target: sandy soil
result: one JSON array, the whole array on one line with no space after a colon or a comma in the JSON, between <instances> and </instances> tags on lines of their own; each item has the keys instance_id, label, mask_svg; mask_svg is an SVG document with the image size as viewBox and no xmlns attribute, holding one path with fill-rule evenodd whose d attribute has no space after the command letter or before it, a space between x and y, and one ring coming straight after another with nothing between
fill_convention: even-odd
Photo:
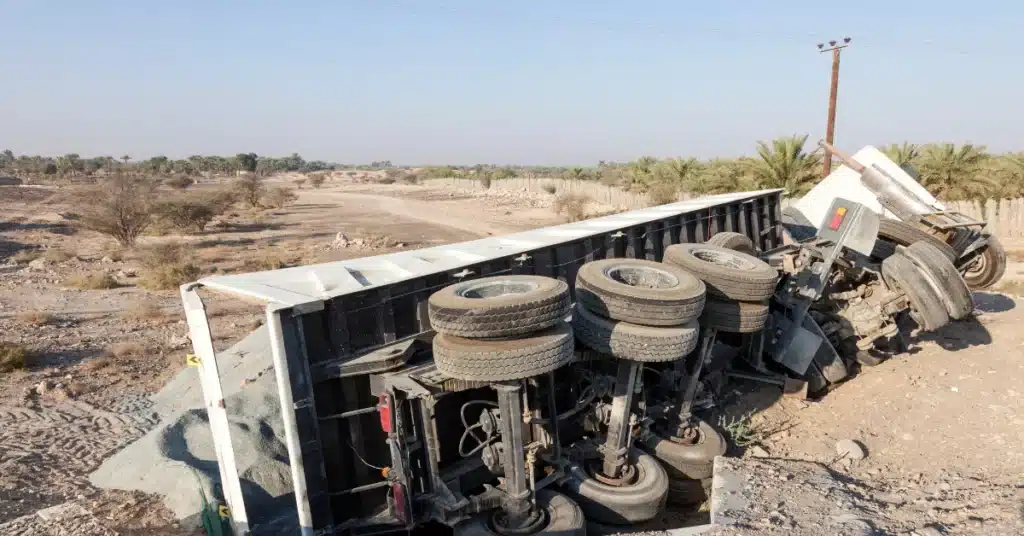
<instances>
[{"instance_id":1,"label":"sandy soil","mask_svg":"<svg viewBox=\"0 0 1024 536\"><path fill-rule=\"evenodd\" d=\"M96 490L85 478L101 461L151 428L147 397L183 366L189 342L176 291L147 291L136 286L141 266L131 252L122 253L105 237L78 229L64 216L71 208L62 189L4 187L0 202L0 340L24 345L34 353L28 369L0 375L0 533L135 534L181 534L168 514L154 497ZM1008 475L1024 475L1024 362L1018 358L1024 338L1020 328L1024 315L1019 303L1002 292L977 293L977 316L919 340L916 351L863 371L817 403L780 398L776 388L743 384L723 403L734 416L758 409L750 424L760 442L737 455L763 454L827 466L873 489L889 489L901 482L949 483L963 481L1004 484ZM205 273L259 270L271 262L300 263L321 262L460 241L564 222L551 210L551 196L521 193L456 191L413 185L379 185L332 179L321 190L300 189L298 202L281 209L257 211L236 208L199 236L145 236L143 243L176 240L188 243ZM250 331L261 319L260 307L211 296L214 335L222 349ZM961 533L980 533L993 513L956 517L914 510L922 526L939 521ZM74 290L65 286L70 276L99 271L110 273L122 286L109 290ZM11 260L20 250L61 248L70 258L31 266ZM867 458L854 463L836 458L835 443L842 439L858 439L867 449ZM35 511L67 502L82 507L65 520L42 521ZM1024 280L1024 265L1013 263L1004 292L1016 293ZM110 513L127 509L143 512L130 527ZM887 525L904 531L916 525L912 516ZM963 493L961 504L985 497ZM345 235L347 247L336 245L339 232Z\"/></svg>"}]
</instances>

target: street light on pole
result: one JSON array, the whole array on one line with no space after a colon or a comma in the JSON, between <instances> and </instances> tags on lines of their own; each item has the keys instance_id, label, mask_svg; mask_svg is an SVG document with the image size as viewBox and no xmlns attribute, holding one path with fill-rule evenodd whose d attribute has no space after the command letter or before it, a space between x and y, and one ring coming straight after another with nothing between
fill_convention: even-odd
<instances>
[{"instance_id":1,"label":"street light on pole","mask_svg":"<svg viewBox=\"0 0 1024 536\"><path fill-rule=\"evenodd\" d=\"M830 145L834 145L834 134L840 61L841 50L849 45L852 39L849 37L844 37L841 43L834 40L828 42L828 46L824 43L819 43L817 46L821 53L832 51L832 65L831 82L826 131L826 140ZM824 155L823 176L828 176L831 171L831 164L832 156L827 150Z\"/></svg>"}]
</instances>

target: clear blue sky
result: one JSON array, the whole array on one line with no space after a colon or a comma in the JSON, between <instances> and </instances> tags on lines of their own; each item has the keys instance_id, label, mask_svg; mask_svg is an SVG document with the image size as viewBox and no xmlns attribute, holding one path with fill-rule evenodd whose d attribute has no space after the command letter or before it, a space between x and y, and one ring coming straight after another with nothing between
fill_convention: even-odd
<instances>
[{"instance_id":1,"label":"clear blue sky","mask_svg":"<svg viewBox=\"0 0 1024 536\"><path fill-rule=\"evenodd\" d=\"M229 1L225 0L109 1L0 0L0 66L0 146L21 153L152 156L251 152L353 163L385 159L404 164L479 163L591 164L640 156L727 156L750 153L756 140L792 133L809 133L813 142L823 136L830 69L830 56L816 52L816 42L851 35L854 43L843 55L836 143L846 148L897 141L972 141L1000 151L1024 149L1024 70L1019 45L1024 25L1024 2L1007 0L948 1L745 1L450 0Z\"/></svg>"}]
</instances>

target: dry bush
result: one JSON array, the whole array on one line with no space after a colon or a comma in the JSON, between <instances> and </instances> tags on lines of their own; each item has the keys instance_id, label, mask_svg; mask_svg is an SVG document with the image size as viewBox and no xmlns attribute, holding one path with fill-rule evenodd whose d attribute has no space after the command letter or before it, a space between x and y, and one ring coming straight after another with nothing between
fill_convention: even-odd
<instances>
[{"instance_id":1,"label":"dry bush","mask_svg":"<svg viewBox=\"0 0 1024 536\"><path fill-rule=\"evenodd\" d=\"M284 267L291 263L277 252L270 250L265 250L260 252L257 256L243 260L242 269L248 271L276 270Z\"/></svg>"},{"instance_id":2,"label":"dry bush","mask_svg":"<svg viewBox=\"0 0 1024 536\"><path fill-rule=\"evenodd\" d=\"M412 172L408 172L401 176L400 179L401 182L407 184L418 184L420 179L418 174Z\"/></svg>"},{"instance_id":3,"label":"dry bush","mask_svg":"<svg viewBox=\"0 0 1024 536\"><path fill-rule=\"evenodd\" d=\"M557 196L552 206L553 211L557 214L564 214L569 222L575 222L584 219L586 215L586 206L591 200L588 195L574 192L568 192Z\"/></svg>"},{"instance_id":4,"label":"dry bush","mask_svg":"<svg viewBox=\"0 0 1024 536\"><path fill-rule=\"evenodd\" d=\"M42 311L26 311L17 314L16 318L19 323L24 325L41 326L53 323L56 319L55 315Z\"/></svg>"},{"instance_id":5,"label":"dry bush","mask_svg":"<svg viewBox=\"0 0 1024 536\"><path fill-rule=\"evenodd\" d=\"M121 312L120 316L123 320L132 321L161 321L167 319L167 314L161 308L150 302L141 302L136 304L127 310Z\"/></svg>"},{"instance_id":6,"label":"dry bush","mask_svg":"<svg viewBox=\"0 0 1024 536\"><path fill-rule=\"evenodd\" d=\"M233 190L228 188L223 188L215 190L203 192L203 202L209 206L217 215L227 212L239 199L237 190Z\"/></svg>"},{"instance_id":7,"label":"dry bush","mask_svg":"<svg viewBox=\"0 0 1024 536\"><path fill-rule=\"evenodd\" d=\"M267 206L274 208L281 208L290 203L295 201L298 198L294 191L288 188L279 186L270 189L264 196L263 199Z\"/></svg>"},{"instance_id":8,"label":"dry bush","mask_svg":"<svg viewBox=\"0 0 1024 536\"><path fill-rule=\"evenodd\" d=\"M96 357L86 362L82 365L82 369L86 371L97 371L107 367L111 364L109 359L106 357Z\"/></svg>"},{"instance_id":9,"label":"dry bush","mask_svg":"<svg viewBox=\"0 0 1024 536\"><path fill-rule=\"evenodd\" d=\"M13 371L22 369L26 367L29 356L28 350L24 347L18 344L0 341L0 373Z\"/></svg>"},{"instance_id":10,"label":"dry bush","mask_svg":"<svg viewBox=\"0 0 1024 536\"><path fill-rule=\"evenodd\" d=\"M76 206L82 207L81 224L86 228L113 237L123 246L131 247L152 221L152 202L155 185L153 181L130 175L121 175L103 181L95 186L81 190L74 201Z\"/></svg>"},{"instance_id":11,"label":"dry bush","mask_svg":"<svg viewBox=\"0 0 1024 536\"><path fill-rule=\"evenodd\" d=\"M103 271L76 275L69 278L65 281L65 286L76 288L82 290L103 290L116 288L119 286L117 282L110 274Z\"/></svg>"},{"instance_id":12,"label":"dry bush","mask_svg":"<svg viewBox=\"0 0 1024 536\"><path fill-rule=\"evenodd\" d=\"M25 249L27 250L22 250L10 257L11 261L12 261L18 264L23 264L28 263L42 256L42 252L38 250L29 250Z\"/></svg>"},{"instance_id":13,"label":"dry bush","mask_svg":"<svg viewBox=\"0 0 1024 536\"><path fill-rule=\"evenodd\" d=\"M238 198L246 203L251 207L258 207L265 193L266 189L261 178L254 175L246 175L235 180L233 184L233 188Z\"/></svg>"},{"instance_id":14,"label":"dry bush","mask_svg":"<svg viewBox=\"0 0 1024 536\"><path fill-rule=\"evenodd\" d=\"M543 191L544 191L549 194L555 194L557 191L557 187L553 184L544 184L542 187Z\"/></svg>"},{"instance_id":15,"label":"dry bush","mask_svg":"<svg viewBox=\"0 0 1024 536\"><path fill-rule=\"evenodd\" d=\"M184 190L195 184L195 181L190 177L183 175L178 175L164 180L164 185L177 190Z\"/></svg>"},{"instance_id":16,"label":"dry bush","mask_svg":"<svg viewBox=\"0 0 1024 536\"><path fill-rule=\"evenodd\" d=\"M647 192L647 196L651 206L655 206L678 202L678 190L675 185L667 183L656 183L651 186Z\"/></svg>"},{"instance_id":17,"label":"dry bush","mask_svg":"<svg viewBox=\"0 0 1024 536\"><path fill-rule=\"evenodd\" d=\"M42 256L45 259L50 262L56 263L65 262L76 257L77 256L60 248L52 248L45 251Z\"/></svg>"},{"instance_id":18,"label":"dry bush","mask_svg":"<svg viewBox=\"0 0 1024 536\"><path fill-rule=\"evenodd\" d=\"M163 290L174 289L181 285L196 280L200 274L200 269L189 261L191 253L182 245L174 242L167 242L146 248L141 253L141 258L143 269L140 280L140 286L150 290Z\"/></svg>"},{"instance_id":19,"label":"dry bush","mask_svg":"<svg viewBox=\"0 0 1024 536\"><path fill-rule=\"evenodd\" d=\"M307 182L307 178L298 178L293 181L297 189L302 189L303 185Z\"/></svg>"},{"instance_id":20,"label":"dry bush","mask_svg":"<svg viewBox=\"0 0 1024 536\"><path fill-rule=\"evenodd\" d=\"M154 207L154 212L160 222L165 222L170 226L179 231L189 233L200 233L204 231L206 226L216 215L213 207L206 203L185 199L179 199L161 202Z\"/></svg>"},{"instance_id":21,"label":"dry bush","mask_svg":"<svg viewBox=\"0 0 1024 536\"><path fill-rule=\"evenodd\" d=\"M482 185L484 189L490 189L492 182L491 177L486 175L479 177L478 181Z\"/></svg>"},{"instance_id":22,"label":"dry bush","mask_svg":"<svg viewBox=\"0 0 1024 536\"><path fill-rule=\"evenodd\" d=\"M123 342L110 345L107 349L107 352L109 356L120 359L127 358L136 358L143 357L146 352L146 348L139 343L131 342Z\"/></svg>"},{"instance_id":23,"label":"dry bush","mask_svg":"<svg viewBox=\"0 0 1024 536\"><path fill-rule=\"evenodd\" d=\"M308 181L313 188L319 189L323 184L326 180L327 177L325 173L315 173L308 176Z\"/></svg>"}]
</instances>

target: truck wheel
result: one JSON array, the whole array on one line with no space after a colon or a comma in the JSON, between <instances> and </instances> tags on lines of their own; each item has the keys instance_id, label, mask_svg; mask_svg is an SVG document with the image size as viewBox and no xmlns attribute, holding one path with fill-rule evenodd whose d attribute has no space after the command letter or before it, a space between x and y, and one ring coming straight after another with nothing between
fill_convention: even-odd
<instances>
[{"instance_id":1,"label":"truck wheel","mask_svg":"<svg viewBox=\"0 0 1024 536\"><path fill-rule=\"evenodd\" d=\"M950 319L942 300L933 289L925 276L910 259L903 255L898 254L885 259L882 264L882 275L886 284L894 290L903 292L907 295L911 309L911 317L926 331L933 331L947 324Z\"/></svg>"},{"instance_id":2,"label":"truck wheel","mask_svg":"<svg viewBox=\"0 0 1024 536\"><path fill-rule=\"evenodd\" d=\"M709 477L701 480L670 480L669 485L669 491L667 500L668 504L679 506L692 506L699 505L706 501L711 495L711 490L713 479Z\"/></svg>"},{"instance_id":3,"label":"truck wheel","mask_svg":"<svg viewBox=\"0 0 1024 536\"><path fill-rule=\"evenodd\" d=\"M669 481L666 471L652 456L641 453L631 457L630 474L625 475L621 483L609 483L597 472L600 467L600 460L593 461L587 465L573 464L569 466L567 477L562 484L567 494L579 504L587 518L604 524L623 525L651 520L663 511L666 503Z\"/></svg>"},{"instance_id":4,"label":"truck wheel","mask_svg":"<svg viewBox=\"0 0 1024 536\"><path fill-rule=\"evenodd\" d=\"M549 534L563 536L586 536L585 521L583 511L578 504L565 495L548 489L536 490L536 507L544 511L544 522L534 530L527 532L515 532L520 535ZM507 536L511 533L507 531L500 531L495 527L501 523L500 511L477 515L455 526L453 530L454 536Z\"/></svg>"},{"instance_id":5,"label":"truck wheel","mask_svg":"<svg viewBox=\"0 0 1024 536\"><path fill-rule=\"evenodd\" d=\"M719 232L711 237L706 243L707 244L721 247L753 256L757 256L756 248L750 238L743 234L732 232Z\"/></svg>"},{"instance_id":6,"label":"truck wheel","mask_svg":"<svg viewBox=\"0 0 1024 536\"><path fill-rule=\"evenodd\" d=\"M721 247L707 244L677 244L667 247L664 254L665 262L679 266L689 271L705 282L709 296L747 302L758 302L766 300L774 293L778 278L778 272L768 264L753 256Z\"/></svg>"},{"instance_id":7,"label":"truck wheel","mask_svg":"<svg viewBox=\"0 0 1024 536\"><path fill-rule=\"evenodd\" d=\"M697 343L699 328L698 322L694 320L679 326L651 327L611 320L600 317L577 304L572 316L572 322L576 336L584 345L593 350L616 358L642 362L661 362L678 360L692 352Z\"/></svg>"},{"instance_id":8,"label":"truck wheel","mask_svg":"<svg viewBox=\"0 0 1024 536\"><path fill-rule=\"evenodd\" d=\"M940 250L928 242L917 242L905 248L903 254L908 258L922 271L926 274L934 289L944 301L945 307L950 317L955 320L963 319L973 311L974 305L971 292L956 268L949 260L945 258Z\"/></svg>"},{"instance_id":9,"label":"truck wheel","mask_svg":"<svg viewBox=\"0 0 1024 536\"><path fill-rule=\"evenodd\" d=\"M994 235L985 235L988 243L973 263L969 264L963 275L965 281L971 289L989 288L999 281L1005 272L1006 266L1006 257L1004 248Z\"/></svg>"},{"instance_id":10,"label":"truck wheel","mask_svg":"<svg viewBox=\"0 0 1024 536\"><path fill-rule=\"evenodd\" d=\"M691 427L689 438L668 438L652 433L645 436L641 442L641 448L659 460L665 468L670 481L683 480L690 481L712 478L714 457L725 455L727 444L722 434L708 423L696 418L695 426Z\"/></svg>"},{"instance_id":11,"label":"truck wheel","mask_svg":"<svg viewBox=\"0 0 1024 536\"><path fill-rule=\"evenodd\" d=\"M566 322L545 330L510 340L482 340L457 337L441 333L434 336L433 343L433 355L437 370L455 379L486 382L514 380L538 376L553 371L570 362L573 358L574 343L573 330Z\"/></svg>"},{"instance_id":12,"label":"truck wheel","mask_svg":"<svg viewBox=\"0 0 1024 536\"><path fill-rule=\"evenodd\" d=\"M575 288L577 301L590 311L606 318L642 325L655 326L682 325L700 316L705 301L705 286L702 281L685 270L676 266L646 260L632 259L605 259L584 264L578 271Z\"/></svg>"},{"instance_id":13,"label":"truck wheel","mask_svg":"<svg viewBox=\"0 0 1024 536\"><path fill-rule=\"evenodd\" d=\"M750 333L759 331L764 328L769 314L769 306L764 303L759 303L728 301L708 298L700 322L703 327L714 328L727 333Z\"/></svg>"},{"instance_id":14,"label":"truck wheel","mask_svg":"<svg viewBox=\"0 0 1024 536\"><path fill-rule=\"evenodd\" d=\"M953 248L942 239L908 223L883 217L880 221L878 237L898 245L908 246L914 243L923 241L931 243L942 252L950 262L955 262L957 256ZM879 251L888 251L884 246ZM877 243L875 249L879 249Z\"/></svg>"},{"instance_id":15,"label":"truck wheel","mask_svg":"<svg viewBox=\"0 0 1024 536\"><path fill-rule=\"evenodd\" d=\"M556 279L529 275L507 275L481 278L451 285L432 294L428 301L429 320L433 329L442 334L470 338L491 338L512 336L542 330L561 322L569 315L570 299L567 283Z\"/></svg>"}]
</instances>

